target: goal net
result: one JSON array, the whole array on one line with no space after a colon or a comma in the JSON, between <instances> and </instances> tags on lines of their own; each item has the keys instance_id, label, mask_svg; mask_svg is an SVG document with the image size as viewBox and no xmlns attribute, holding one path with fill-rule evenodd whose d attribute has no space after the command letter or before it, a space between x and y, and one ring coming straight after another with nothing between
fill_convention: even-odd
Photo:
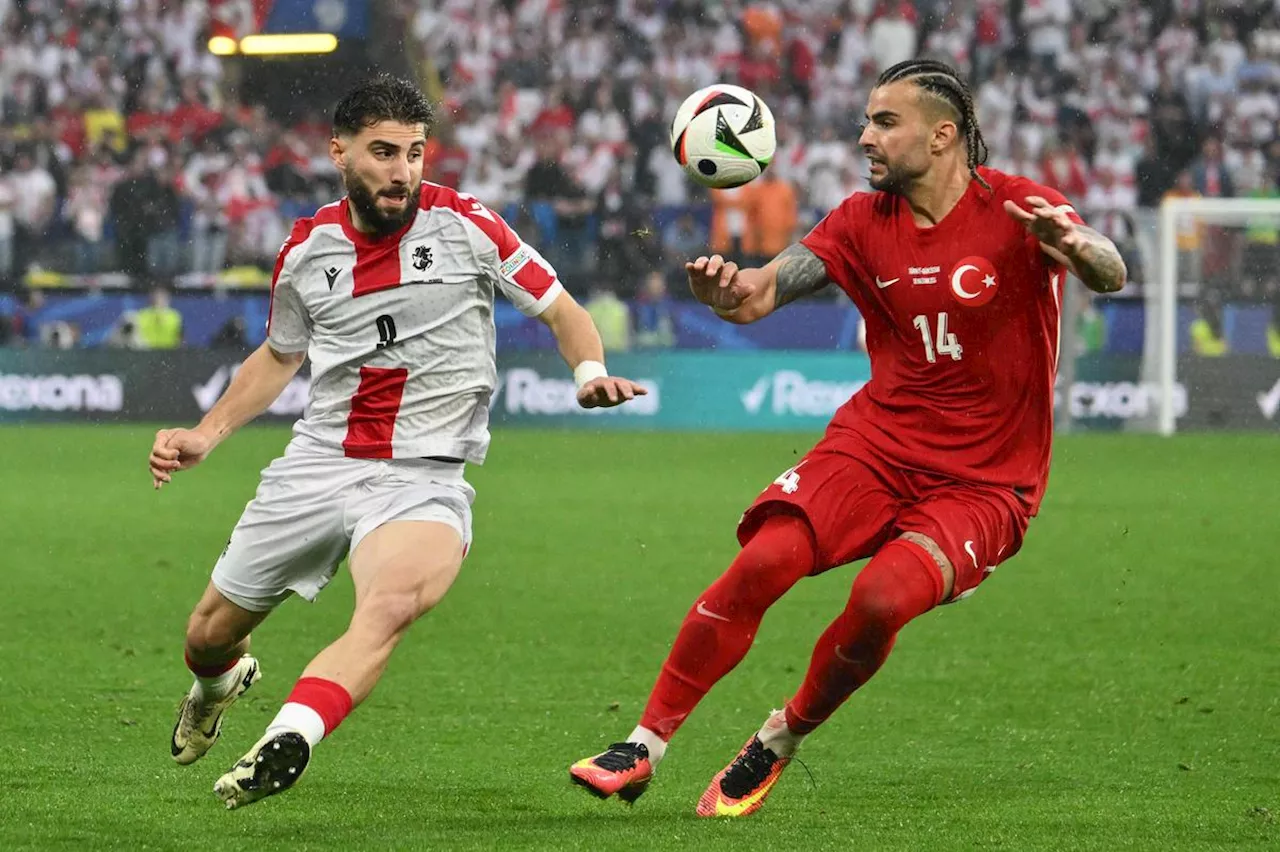
<instances>
[{"instance_id":1,"label":"goal net","mask_svg":"<svg viewBox=\"0 0 1280 852\"><path fill-rule=\"evenodd\" d=\"M1143 278L1144 328L1142 380L1156 388L1154 417L1140 418L1134 425L1170 435L1179 430L1280 428L1280 199L1216 199L1168 198L1158 212L1156 262Z\"/></svg>"}]
</instances>

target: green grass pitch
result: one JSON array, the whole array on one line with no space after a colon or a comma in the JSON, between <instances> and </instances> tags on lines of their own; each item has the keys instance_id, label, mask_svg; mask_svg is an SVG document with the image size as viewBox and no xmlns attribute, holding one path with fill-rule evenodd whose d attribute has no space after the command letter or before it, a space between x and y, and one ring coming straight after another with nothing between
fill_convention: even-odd
<instances>
[{"instance_id":1,"label":"green grass pitch","mask_svg":"<svg viewBox=\"0 0 1280 852\"><path fill-rule=\"evenodd\" d=\"M227 718L222 743L200 764L177 768L166 750L175 705L189 682L180 657L184 621L262 468L288 440L284 429L247 429L161 494L150 490L144 463L152 432L143 428L11 427L0 429L0 848L265 849L1153 849L1277 848L1280 843L1280 492L1274 436L1074 436L1058 441L1050 493L1022 551L968 601L933 612L907 628L885 670L808 742L793 766L759 816L734 822L697 821L692 807L707 782L798 683L814 639L843 605L853 568L804 582L769 614L751 655L701 706L676 739L654 785L634 808L590 798L567 783L567 765L630 731L683 613L734 554L733 524L758 489L795 461L816 436L497 433L489 464L474 470L476 544L449 599L411 632L372 698L317 750L307 777L293 792L237 812L223 812L210 792L213 780L256 739L309 657L344 628L352 595L344 573L313 606L290 600L254 637L266 677Z\"/></svg>"}]
</instances>

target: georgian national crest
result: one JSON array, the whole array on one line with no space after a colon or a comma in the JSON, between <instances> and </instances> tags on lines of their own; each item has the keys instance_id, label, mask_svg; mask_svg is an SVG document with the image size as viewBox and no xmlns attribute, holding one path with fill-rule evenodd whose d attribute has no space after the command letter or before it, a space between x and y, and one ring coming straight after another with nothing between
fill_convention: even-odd
<instances>
[{"instance_id":1,"label":"georgian national crest","mask_svg":"<svg viewBox=\"0 0 1280 852\"><path fill-rule=\"evenodd\" d=\"M414 248L412 258L412 265L416 270L423 271L430 268L433 264L432 248L424 245L419 245Z\"/></svg>"}]
</instances>

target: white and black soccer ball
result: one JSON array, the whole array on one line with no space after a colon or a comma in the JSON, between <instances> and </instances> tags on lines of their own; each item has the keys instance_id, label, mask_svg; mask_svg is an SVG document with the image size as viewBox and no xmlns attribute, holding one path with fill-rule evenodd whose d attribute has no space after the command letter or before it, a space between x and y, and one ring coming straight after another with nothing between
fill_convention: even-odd
<instances>
[{"instance_id":1,"label":"white and black soccer ball","mask_svg":"<svg viewBox=\"0 0 1280 852\"><path fill-rule=\"evenodd\" d=\"M700 90L689 96L677 110L671 129L671 141L675 158L693 180L707 187L724 189L744 185L760 175L773 158L777 146L773 115L763 101L751 91L738 86L718 84Z\"/></svg>"}]
</instances>

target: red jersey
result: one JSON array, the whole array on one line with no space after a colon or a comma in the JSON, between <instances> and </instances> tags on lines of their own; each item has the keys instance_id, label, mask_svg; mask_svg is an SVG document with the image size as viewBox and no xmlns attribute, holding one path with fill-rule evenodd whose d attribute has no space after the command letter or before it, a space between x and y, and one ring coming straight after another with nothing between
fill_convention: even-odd
<instances>
[{"instance_id":1,"label":"red jersey","mask_svg":"<svg viewBox=\"0 0 1280 852\"><path fill-rule=\"evenodd\" d=\"M1027 207L1026 196L1038 195L1066 210L1073 222L1083 222L1060 193L1024 178L980 167L990 191L974 180L956 206L934 227L918 227L906 199L887 193L857 193L847 198L801 241L824 262L829 277L849 295L865 319L872 374L870 382L835 413L832 424L854 431L900 467L1015 489L1035 513L1047 483L1053 423L1053 391L1059 351L1060 304L1066 269L1043 253L1037 240L1002 209L1006 198Z\"/></svg>"}]
</instances>

